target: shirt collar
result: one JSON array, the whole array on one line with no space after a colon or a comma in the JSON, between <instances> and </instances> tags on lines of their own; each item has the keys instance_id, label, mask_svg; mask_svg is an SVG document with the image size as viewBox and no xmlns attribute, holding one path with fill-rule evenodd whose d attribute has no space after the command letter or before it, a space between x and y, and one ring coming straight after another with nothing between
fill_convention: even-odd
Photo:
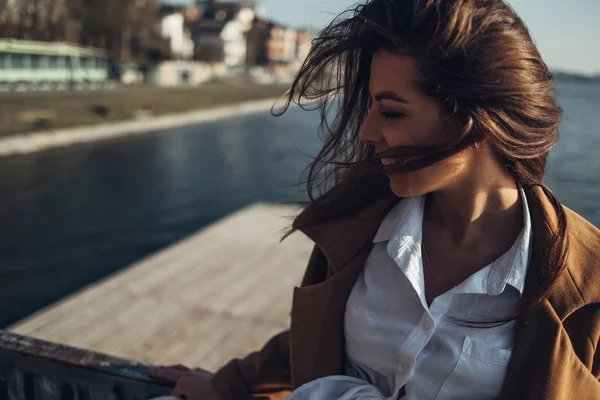
<instances>
[{"instance_id":1,"label":"shirt collar","mask_svg":"<svg viewBox=\"0 0 600 400\"><path fill-rule=\"evenodd\" d=\"M389 241L399 229L411 231L411 232L402 232L405 234L413 234L418 232L412 232L416 229L420 230L422 226L422 211L419 205L424 202L425 196L420 196L416 197L410 197L402 199L399 203L392 208L382 221L378 230L373 239L373 243L377 243Z\"/></svg>"},{"instance_id":2,"label":"shirt collar","mask_svg":"<svg viewBox=\"0 0 600 400\"><path fill-rule=\"evenodd\" d=\"M486 274L486 284L484 284L487 294L498 295L504 291L507 284L513 287L523 294L527 269L532 255L532 235L530 211L524 189L519 185L519 193L523 207L523 229L510 249L491 264L475 274L478 278ZM416 197L405 198L392 208L383 220L376 234L373 239L373 243L379 243L389 241L394 237L415 238L420 242L422 227L422 220L424 208L425 195Z\"/></svg>"},{"instance_id":3,"label":"shirt collar","mask_svg":"<svg viewBox=\"0 0 600 400\"><path fill-rule=\"evenodd\" d=\"M523 228L513 245L508 251L491 264L491 269L488 284L488 290L489 294L499 294L503 292L507 284L518 290L521 295L523 294L525 283L527 268L530 263L532 255L532 239L531 218L527 199L523 189L519 184L519 192L523 207Z\"/></svg>"}]
</instances>

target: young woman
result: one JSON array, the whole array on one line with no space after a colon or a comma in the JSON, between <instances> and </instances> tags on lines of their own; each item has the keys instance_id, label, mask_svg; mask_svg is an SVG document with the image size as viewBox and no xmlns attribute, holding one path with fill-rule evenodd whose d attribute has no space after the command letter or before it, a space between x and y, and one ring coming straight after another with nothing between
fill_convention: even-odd
<instances>
[{"instance_id":1,"label":"young woman","mask_svg":"<svg viewBox=\"0 0 600 400\"><path fill-rule=\"evenodd\" d=\"M322 113L324 146L309 170L310 204L293 225L316 243L301 287L295 289L290 330L273 337L263 349L242 360L234 360L214 375L183 369L162 369L155 374L178 382L174 394L193 399L283 398L291 393L290 399L461 399L514 398L543 399L600 398L600 272L600 231L563 206L542 182L550 149L557 143L561 111L556 102L552 78L521 19L503 0L372 0L339 17L321 33L293 85L289 99L318 100Z\"/></svg>"}]
</instances>

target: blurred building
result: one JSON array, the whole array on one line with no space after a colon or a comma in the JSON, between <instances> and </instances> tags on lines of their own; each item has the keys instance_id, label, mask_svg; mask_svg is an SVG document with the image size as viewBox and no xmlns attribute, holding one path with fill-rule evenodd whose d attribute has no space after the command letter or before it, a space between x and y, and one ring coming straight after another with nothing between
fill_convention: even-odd
<instances>
[{"instance_id":1,"label":"blurred building","mask_svg":"<svg viewBox=\"0 0 600 400\"><path fill-rule=\"evenodd\" d=\"M155 64L149 72L149 82L159 86L171 86L196 85L206 81L217 75L224 74L226 59L230 63L236 63L230 60L235 53L236 48L231 49L231 44L236 44L239 35L244 39L243 31L238 35L238 16L242 10L236 2L235 7L213 7L209 4L203 4L182 7L163 5L160 11L161 16L160 29L162 37L169 40L171 57ZM223 12L227 14L225 18L221 18Z\"/></svg>"},{"instance_id":2,"label":"blurred building","mask_svg":"<svg viewBox=\"0 0 600 400\"><path fill-rule=\"evenodd\" d=\"M129 84L150 83L166 85L194 84L207 80L209 76L249 72L253 66L267 75L277 72L286 73L296 68L299 62L305 58L310 48L310 34L266 19L264 7L254 0L229 1L197 0L195 4L177 6L161 4L154 0L0 0L0 37L39 41L64 41L103 50L110 61L110 78Z\"/></svg>"},{"instance_id":3,"label":"blurred building","mask_svg":"<svg viewBox=\"0 0 600 400\"><path fill-rule=\"evenodd\" d=\"M219 71L215 70L214 66L207 63L185 60L168 60L159 63L154 66L149 73L148 79L152 84L163 87L188 86L198 85L206 81L219 74Z\"/></svg>"},{"instance_id":4,"label":"blurred building","mask_svg":"<svg viewBox=\"0 0 600 400\"><path fill-rule=\"evenodd\" d=\"M214 0L198 3L198 17L195 21L191 21L192 36L195 44L195 60L216 64L221 63L226 67L232 69L243 66L246 62L247 44L246 34L251 27L255 16L255 3L247 2L218 2Z\"/></svg>"},{"instance_id":5,"label":"blurred building","mask_svg":"<svg viewBox=\"0 0 600 400\"><path fill-rule=\"evenodd\" d=\"M308 28L310 29L304 29L298 30L297 37L297 47L296 62L298 68L308 56L312 47L312 40L319 35L319 30Z\"/></svg>"},{"instance_id":6,"label":"blurred building","mask_svg":"<svg viewBox=\"0 0 600 400\"><path fill-rule=\"evenodd\" d=\"M170 51L172 58L187 60L192 59L194 54L194 43L191 32L186 23L186 9L181 9L170 6L163 6L160 10L160 31L162 37L169 40Z\"/></svg>"},{"instance_id":7,"label":"blurred building","mask_svg":"<svg viewBox=\"0 0 600 400\"><path fill-rule=\"evenodd\" d=\"M268 45L269 51L269 62L277 64L288 64L292 62L296 59L297 49L297 33L294 29L278 24L272 24L271 34Z\"/></svg>"},{"instance_id":8,"label":"blurred building","mask_svg":"<svg viewBox=\"0 0 600 400\"><path fill-rule=\"evenodd\" d=\"M250 29L247 34L247 56L246 61L248 65L257 66L263 66L269 64L269 51L268 44L270 39L272 26L271 23L264 19L260 18L255 18Z\"/></svg>"},{"instance_id":9,"label":"blurred building","mask_svg":"<svg viewBox=\"0 0 600 400\"><path fill-rule=\"evenodd\" d=\"M247 36L248 44L247 63L250 65L263 66L272 66L283 65L292 63L297 59L298 51L298 35L296 30L277 23L260 18L255 18L249 31Z\"/></svg>"}]
</instances>

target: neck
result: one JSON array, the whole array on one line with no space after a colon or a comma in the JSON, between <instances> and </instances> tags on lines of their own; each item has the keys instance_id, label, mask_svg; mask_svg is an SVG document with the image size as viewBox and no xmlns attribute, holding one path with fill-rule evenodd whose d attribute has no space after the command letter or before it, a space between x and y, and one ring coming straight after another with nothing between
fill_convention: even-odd
<instances>
[{"instance_id":1,"label":"neck","mask_svg":"<svg viewBox=\"0 0 600 400\"><path fill-rule=\"evenodd\" d=\"M501 230L518 228L522 223L522 207L517 184L513 178L494 157L482 157L477 162L478 167L476 173L466 177L459 182L431 193L427 202L425 217L427 221L441 228L448 233L454 242L459 245L475 242L495 232L500 233Z\"/></svg>"}]
</instances>

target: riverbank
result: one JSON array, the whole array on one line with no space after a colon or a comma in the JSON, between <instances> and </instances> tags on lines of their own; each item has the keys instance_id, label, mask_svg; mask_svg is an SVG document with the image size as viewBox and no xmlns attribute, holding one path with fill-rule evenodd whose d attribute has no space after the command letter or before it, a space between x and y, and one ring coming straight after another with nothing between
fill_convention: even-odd
<instances>
[{"instance_id":1,"label":"riverbank","mask_svg":"<svg viewBox=\"0 0 600 400\"><path fill-rule=\"evenodd\" d=\"M283 85L254 85L230 86L223 84L214 84L196 88L177 89L138 88L130 91L122 91L58 93L41 93L34 95L22 95L0 98L0 156L23 154L57 147L170 128L223 118L233 115L242 115L269 109L288 87Z\"/></svg>"}]
</instances>

